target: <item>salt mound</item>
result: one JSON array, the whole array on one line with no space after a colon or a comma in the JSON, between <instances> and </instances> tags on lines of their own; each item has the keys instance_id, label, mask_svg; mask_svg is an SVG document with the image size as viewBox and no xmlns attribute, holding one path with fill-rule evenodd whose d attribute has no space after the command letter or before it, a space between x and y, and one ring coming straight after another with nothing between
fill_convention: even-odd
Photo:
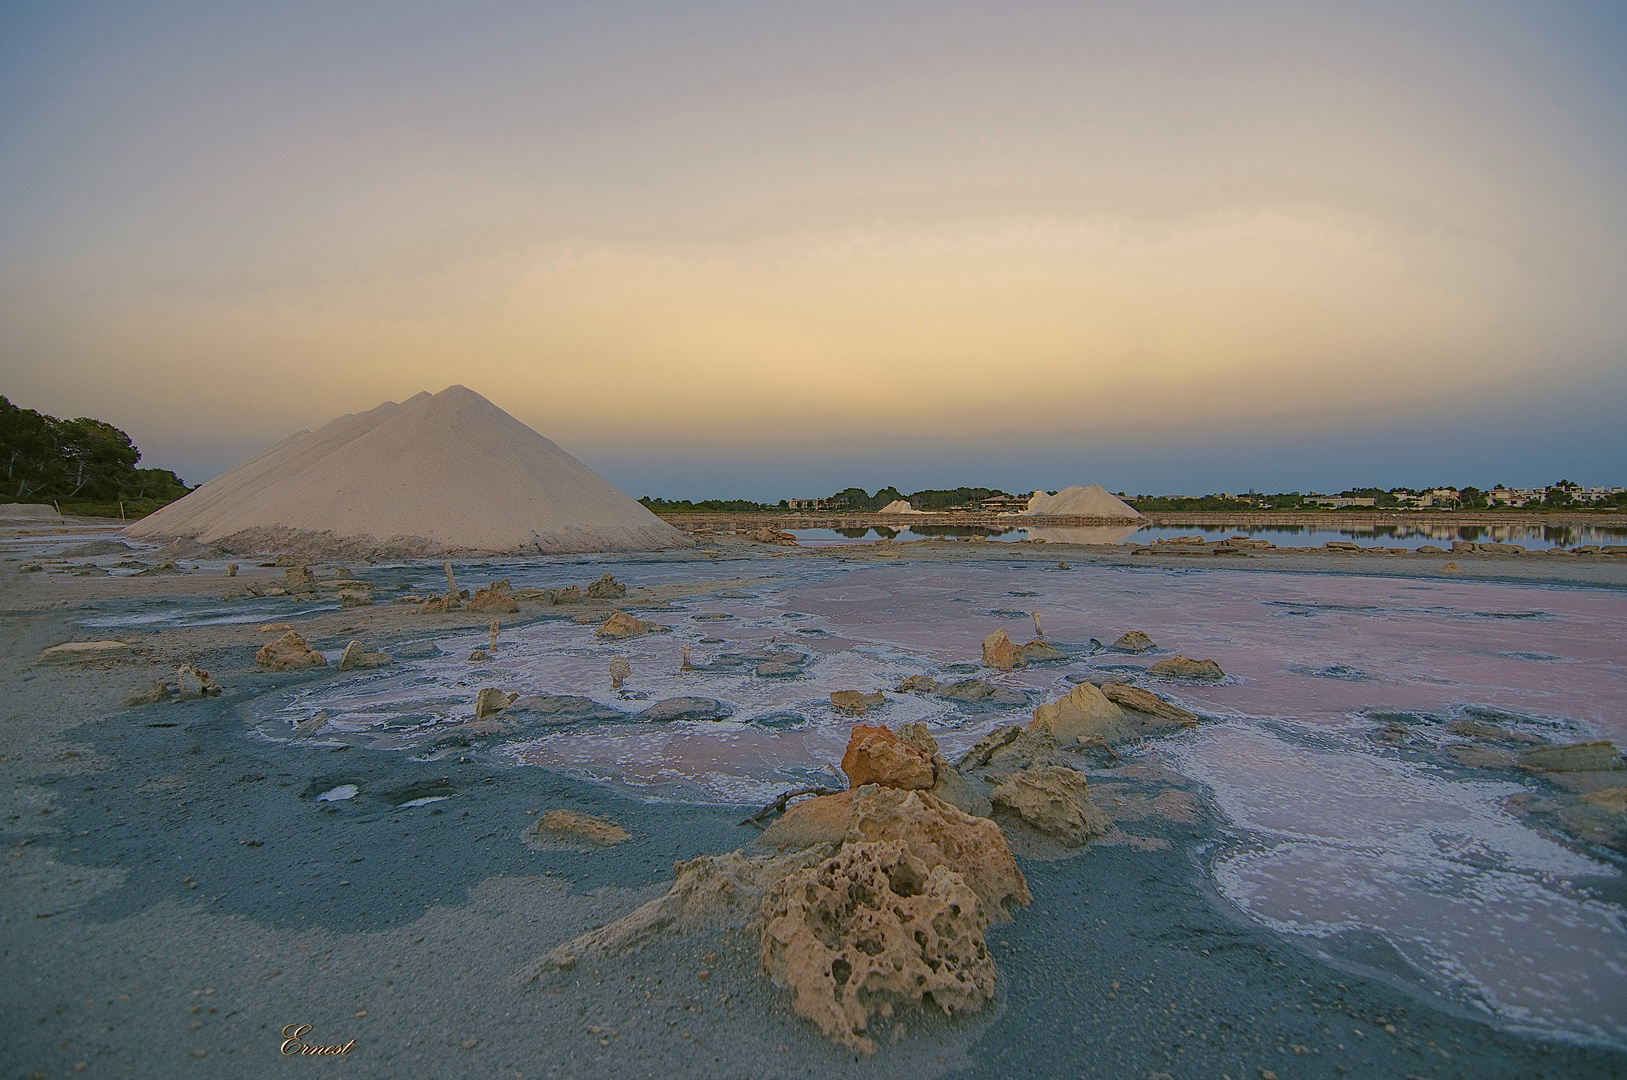
<instances>
[{"instance_id":1,"label":"salt mound","mask_svg":"<svg viewBox=\"0 0 1627 1080\"><path fill-rule=\"evenodd\" d=\"M907 500L895 500L882 508L878 513L892 515L920 515L925 512L914 509Z\"/></svg>"},{"instance_id":2,"label":"salt mound","mask_svg":"<svg viewBox=\"0 0 1627 1080\"><path fill-rule=\"evenodd\" d=\"M42 504L5 503L0 505L0 522L26 524L48 523L61 524L64 520L52 505Z\"/></svg>"},{"instance_id":3,"label":"salt mound","mask_svg":"<svg viewBox=\"0 0 1627 1080\"><path fill-rule=\"evenodd\" d=\"M1141 514L1096 483L1088 487L1069 486L1053 496L1037 490L1029 501L1027 513L1048 516L1096 518L1114 520L1131 520L1141 518Z\"/></svg>"},{"instance_id":4,"label":"salt mound","mask_svg":"<svg viewBox=\"0 0 1627 1080\"><path fill-rule=\"evenodd\" d=\"M437 394L422 393L400 404L388 402L368 412L343 416L314 432L301 431L124 530L136 538L185 538L241 550L272 548L423 555L456 552L486 553L642 550L689 546L693 543L547 439L471 390L456 384Z\"/></svg>"}]
</instances>

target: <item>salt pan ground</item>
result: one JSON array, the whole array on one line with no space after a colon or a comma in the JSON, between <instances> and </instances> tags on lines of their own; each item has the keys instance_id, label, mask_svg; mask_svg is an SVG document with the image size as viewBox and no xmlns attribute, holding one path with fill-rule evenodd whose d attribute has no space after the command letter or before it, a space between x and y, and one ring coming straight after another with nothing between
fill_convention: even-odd
<instances>
[{"instance_id":1,"label":"salt pan ground","mask_svg":"<svg viewBox=\"0 0 1627 1080\"><path fill-rule=\"evenodd\" d=\"M282 579L283 568L247 568L227 580L223 558L185 559L170 577L115 567L130 554L49 562L50 544L12 545L58 572L1 570L18 599L8 619L6 680L21 704L3 736L9 785L6 956L30 977L8 980L6 1067L66 1071L84 1059L117 1076L153 1061L172 1071L224 1062L245 1076L279 1069L271 1035L296 1019L359 1042L346 1066L365 1075L745 1075L1262 1075L1619 1075L1626 1061L1622 860L1535 812L1548 782L1513 769L1467 766L1452 755L1473 723L1549 741L1625 740L1620 650L1627 614L1618 585L1429 576L1330 564L1320 571L1139 565L1041 546L992 553L956 544L942 557L810 552L711 540L720 553L454 562L466 588L506 578L513 590L589 584L608 571L630 589L618 605L668 630L613 642L569 603L502 615L494 647L486 615L421 614L389 597L446 588L439 561L346 565L376 603L345 609L331 588L306 596L218 597L239 582ZM913 1016L868 1060L823 1041L756 969L754 942L730 933L658 941L640 953L518 988L510 977L528 960L664 890L673 860L751 845L742 814L791 786L833 785L852 720L831 708L832 690L883 691L864 723L925 722L949 757L1083 680L1130 680L1201 716L1196 729L1080 762L1120 835L1077 852L1018 850L1035 903L989 936L1001 983L997 1009L953 1022ZM257 673L251 655L285 621L335 661L352 637L395 657L386 668ZM221 679L222 697L127 708L142 665L187 658ZM614 819L632 838L605 850L522 844L525 828L550 807ZM519 715L510 730L469 738L478 691L585 698L575 713ZM981 666L979 644L992 629L1033 637L1036 619L1062 658L1002 673ZM133 640L134 656L82 672L28 665L39 650L66 638ZM945 682L978 676L1000 692L977 702L892 689L917 674ZM1208 683L1159 678L1145 669L1174 652L1218 660L1226 678ZM715 719L654 720L648 710L682 697ZM1138 654L1106 648L1128 629L1145 630L1158 647ZM619 657L630 674L612 690L608 666ZM76 576L98 560L115 576Z\"/></svg>"}]
</instances>

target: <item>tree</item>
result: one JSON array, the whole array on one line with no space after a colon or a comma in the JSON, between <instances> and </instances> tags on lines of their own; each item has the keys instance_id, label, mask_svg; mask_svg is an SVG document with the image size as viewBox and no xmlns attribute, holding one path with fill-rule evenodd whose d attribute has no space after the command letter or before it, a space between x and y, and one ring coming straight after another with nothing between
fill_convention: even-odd
<instances>
[{"instance_id":1,"label":"tree","mask_svg":"<svg viewBox=\"0 0 1627 1080\"><path fill-rule=\"evenodd\" d=\"M4 469L2 498L23 501L63 499L108 503L120 500L169 502L187 493L188 488L171 470L135 468L142 455L125 432L105 422L87 417L64 420L17 406L0 395L0 468Z\"/></svg>"}]
</instances>

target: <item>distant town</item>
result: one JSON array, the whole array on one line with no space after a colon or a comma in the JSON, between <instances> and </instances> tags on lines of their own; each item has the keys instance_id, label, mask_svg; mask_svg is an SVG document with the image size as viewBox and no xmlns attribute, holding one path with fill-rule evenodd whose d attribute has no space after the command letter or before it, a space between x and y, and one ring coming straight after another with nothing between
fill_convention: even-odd
<instances>
[{"instance_id":1,"label":"distant town","mask_svg":"<svg viewBox=\"0 0 1627 1080\"><path fill-rule=\"evenodd\" d=\"M1585 487L1565 479L1543 487L1516 488L1499 485L1483 490L1472 486L1419 489L1404 488L1356 488L1333 494L1309 493L1217 493L1205 495L1113 493L1141 512L1232 511L1385 510L1561 510L1600 511L1627 510L1627 490L1622 487ZM783 511L808 512L873 512L898 501L907 501L912 509L927 512L1021 512L1027 508L1032 493L1013 494L997 489L969 487L924 490L906 494L889 485L872 494L861 488L850 488L830 496L781 499L777 504L740 500L671 500L647 496L638 500L653 511L664 513L731 513Z\"/></svg>"}]
</instances>

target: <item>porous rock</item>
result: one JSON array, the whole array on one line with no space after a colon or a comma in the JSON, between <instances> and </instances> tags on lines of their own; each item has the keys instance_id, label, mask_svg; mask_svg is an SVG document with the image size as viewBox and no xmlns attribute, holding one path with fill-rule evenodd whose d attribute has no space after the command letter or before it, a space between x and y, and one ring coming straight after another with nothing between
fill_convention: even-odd
<instances>
[{"instance_id":1,"label":"porous rock","mask_svg":"<svg viewBox=\"0 0 1627 1080\"><path fill-rule=\"evenodd\" d=\"M1081 846L1091 839L1109 834L1113 826L1107 815L1090 800L1086 777L1076 770L1056 765L1040 765L1009 776L989 793L992 802L1010 809L1035 828L1071 847Z\"/></svg>"},{"instance_id":2,"label":"porous rock","mask_svg":"<svg viewBox=\"0 0 1627 1080\"><path fill-rule=\"evenodd\" d=\"M1036 708L1027 730L1030 735L1044 735L1054 739L1058 746L1067 747L1099 740L1108 744L1133 738L1135 734L1118 705L1109 700L1099 689L1086 681L1076 685L1055 703L1043 703Z\"/></svg>"},{"instance_id":3,"label":"porous rock","mask_svg":"<svg viewBox=\"0 0 1627 1080\"><path fill-rule=\"evenodd\" d=\"M937 691L937 684L933 677L926 675L912 675L904 678L895 691L899 693L912 692L918 692L931 693Z\"/></svg>"},{"instance_id":4,"label":"porous rock","mask_svg":"<svg viewBox=\"0 0 1627 1080\"><path fill-rule=\"evenodd\" d=\"M264 645L257 651L255 659L258 666L274 671L283 671L328 665L326 658L310 646L309 642L295 631L290 630L275 640Z\"/></svg>"},{"instance_id":5,"label":"porous rock","mask_svg":"<svg viewBox=\"0 0 1627 1080\"><path fill-rule=\"evenodd\" d=\"M820 865L789 874L762 898L761 963L773 981L791 990L793 1010L816 1023L826 1035L863 1054L873 1053L876 1043L866 1032L874 1015L891 1016L896 1006L930 1000L948 1014L977 1010L993 998L996 973L984 939L986 920L977 896L960 875L944 865L929 866L900 840L849 843Z\"/></svg>"},{"instance_id":6,"label":"porous rock","mask_svg":"<svg viewBox=\"0 0 1627 1080\"><path fill-rule=\"evenodd\" d=\"M1224 673L1216 661L1211 659L1197 660L1178 655L1157 661L1148 667L1148 672L1156 676L1204 680L1216 680L1224 678Z\"/></svg>"},{"instance_id":7,"label":"porous rock","mask_svg":"<svg viewBox=\"0 0 1627 1080\"><path fill-rule=\"evenodd\" d=\"M612 689L620 689L625 679L631 674L629 661L622 657L615 657L609 663L608 669L611 677Z\"/></svg>"},{"instance_id":8,"label":"porous rock","mask_svg":"<svg viewBox=\"0 0 1627 1080\"><path fill-rule=\"evenodd\" d=\"M946 865L962 875L984 903L985 913L992 922L1009 919L1011 908L1025 906L1032 900L1025 879L1015 863L1003 834L993 821L968 814L927 792L868 785L855 790L845 843L900 839L929 866Z\"/></svg>"},{"instance_id":9,"label":"porous rock","mask_svg":"<svg viewBox=\"0 0 1627 1080\"><path fill-rule=\"evenodd\" d=\"M841 763L842 772L848 777L850 788L855 789L867 784L909 789L929 789L934 785L935 775L930 754L882 726L861 725L854 726Z\"/></svg>"}]
</instances>

